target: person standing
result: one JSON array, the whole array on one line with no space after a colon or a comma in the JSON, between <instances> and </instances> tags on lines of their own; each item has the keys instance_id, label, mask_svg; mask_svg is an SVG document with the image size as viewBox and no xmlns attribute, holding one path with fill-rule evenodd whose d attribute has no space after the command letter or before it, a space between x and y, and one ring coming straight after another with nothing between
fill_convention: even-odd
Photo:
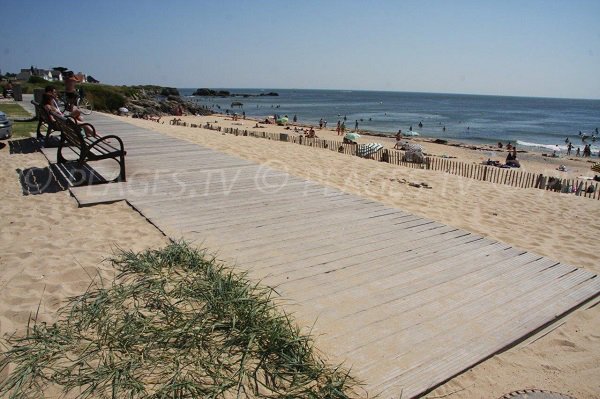
<instances>
[{"instance_id":1,"label":"person standing","mask_svg":"<svg viewBox=\"0 0 600 399\"><path fill-rule=\"evenodd\" d=\"M358 127L359 125L358 120L355 120L355 127L354 131L356 132L358 131Z\"/></svg>"},{"instance_id":2,"label":"person standing","mask_svg":"<svg viewBox=\"0 0 600 399\"><path fill-rule=\"evenodd\" d=\"M570 156L571 154L572 149L573 147L571 143L572 142L568 142L567 151L567 155Z\"/></svg>"},{"instance_id":3,"label":"person standing","mask_svg":"<svg viewBox=\"0 0 600 399\"><path fill-rule=\"evenodd\" d=\"M65 87L65 93L66 101L65 106L68 111L72 111L73 107L77 105L77 99L76 84L82 82L72 71L66 72Z\"/></svg>"},{"instance_id":4,"label":"person standing","mask_svg":"<svg viewBox=\"0 0 600 399\"><path fill-rule=\"evenodd\" d=\"M341 133L341 124L340 120L337 121L337 125L336 129L337 135L340 135Z\"/></svg>"}]
</instances>

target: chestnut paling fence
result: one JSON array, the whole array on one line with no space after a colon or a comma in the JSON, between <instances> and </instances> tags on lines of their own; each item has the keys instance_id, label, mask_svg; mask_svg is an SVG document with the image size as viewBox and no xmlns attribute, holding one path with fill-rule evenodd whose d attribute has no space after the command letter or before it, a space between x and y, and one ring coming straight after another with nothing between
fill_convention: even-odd
<instances>
[{"instance_id":1,"label":"chestnut paling fence","mask_svg":"<svg viewBox=\"0 0 600 399\"><path fill-rule=\"evenodd\" d=\"M431 156L425 156L423 162L413 162L406 159L404 151L391 149L383 149L367 157L379 161L411 168L440 171L472 179L522 188L535 188L585 197L600 200L599 183L587 180L573 179L567 179L528 172L520 170L495 167L490 165L467 163L446 158ZM309 146L357 156L357 145L343 143L342 141L328 140L284 133L273 133L235 128L225 128L208 123L204 125L191 124L175 120L170 123L180 126L186 126L194 128L204 128L238 136L248 136Z\"/></svg>"}]
</instances>

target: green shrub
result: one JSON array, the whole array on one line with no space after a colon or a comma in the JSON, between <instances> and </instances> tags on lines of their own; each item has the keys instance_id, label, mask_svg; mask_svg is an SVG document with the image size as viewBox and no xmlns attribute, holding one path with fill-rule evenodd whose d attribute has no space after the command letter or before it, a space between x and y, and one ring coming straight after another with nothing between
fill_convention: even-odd
<instances>
[{"instance_id":1,"label":"green shrub","mask_svg":"<svg viewBox=\"0 0 600 399\"><path fill-rule=\"evenodd\" d=\"M127 98L121 92L120 88L115 86L102 85L98 84L84 84L83 86L86 96L92 103L95 110L109 112L116 112L119 108L124 106Z\"/></svg>"},{"instance_id":2,"label":"green shrub","mask_svg":"<svg viewBox=\"0 0 600 399\"><path fill-rule=\"evenodd\" d=\"M28 79L28 83L35 84L45 84L49 83L49 82L42 78L37 76L32 76Z\"/></svg>"}]
</instances>

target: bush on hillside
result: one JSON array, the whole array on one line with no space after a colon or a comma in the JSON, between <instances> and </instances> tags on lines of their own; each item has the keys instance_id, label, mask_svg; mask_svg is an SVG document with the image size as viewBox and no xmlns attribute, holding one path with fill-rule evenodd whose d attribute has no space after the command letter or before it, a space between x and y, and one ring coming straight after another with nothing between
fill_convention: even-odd
<instances>
[{"instance_id":1,"label":"bush on hillside","mask_svg":"<svg viewBox=\"0 0 600 399\"><path fill-rule=\"evenodd\" d=\"M45 84L49 82L40 77L36 76L32 76L28 78L28 83L35 84Z\"/></svg>"},{"instance_id":2,"label":"bush on hillside","mask_svg":"<svg viewBox=\"0 0 600 399\"><path fill-rule=\"evenodd\" d=\"M119 108L124 106L127 98L120 92L118 87L95 84L84 84L83 87L87 97L92 103L95 110L109 112L116 112Z\"/></svg>"}]
</instances>

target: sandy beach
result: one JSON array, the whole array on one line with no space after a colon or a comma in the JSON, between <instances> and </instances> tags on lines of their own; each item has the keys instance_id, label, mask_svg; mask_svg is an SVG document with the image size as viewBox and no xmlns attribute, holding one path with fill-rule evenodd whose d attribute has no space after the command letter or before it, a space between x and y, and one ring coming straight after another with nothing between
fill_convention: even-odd
<instances>
[{"instance_id":1,"label":"sandy beach","mask_svg":"<svg viewBox=\"0 0 600 399\"><path fill-rule=\"evenodd\" d=\"M526 172L539 173L566 179L574 179L580 177L591 177L595 174L589 169L592 165L600 160L594 153L592 158L575 157L574 150L570 157L560 152L556 158L551 157L552 151L541 152L527 151L522 147L518 147L518 158L521 164L521 170ZM483 144L466 144L449 140L447 145L435 143L433 139L425 137L414 137L404 136L402 141L423 145L425 154L437 157L455 159L462 162L478 164L488 160L497 161L504 163L508 152L504 146L501 150L497 147ZM301 135L301 129L308 129L311 125L289 124L289 129L285 126L262 123L252 119L241 119L235 120L225 115L216 114L209 116L188 116L178 117L182 122L200 124L209 123L214 126L237 128L241 130L263 131L273 133L286 133L294 135ZM396 142L394 137L380 133L366 132L359 130L358 132L361 136L358 140L359 144L374 143L380 143L386 148L393 148ZM342 141L343 136L337 134L334 126L321 129L314 125L316 134L320 139ZM560 165L565 165L566 171L557 170ZM160 120L166 123L172 118L165 117ZM354 132L351 128L345 132ZM298 129L297 133L294 128Z\"/></svg>"},{"instance_id":2,"label":"sandy beach","mask_svg":"<svg viewBox=\"0 0 600 399\"><path fill-rule=\"evenodd\" d=\"M249 137L235 136L204 129L169 125L166 117L163 123L113 116L118 119L180 138L355 194L370 198L433 220L480 234L556 260L600 273L600 252L597 247L600 225L597 216L600 210L600 201L532 189L521 189L468 179L439 172L410 169L319 149ZM140 215L124 202L79 209L67 191L24 196L17 171L48 166L41 153L11 154L7 145L0 150L1 165L0 182L5 199L0 206L1 234L0 279L4 300L0 305L0 335L22 332L30 315L35 313L40 303L40 320L51 322L56 310L65 298L84 292L93 277L102 276L110 280L113 271L102 261L117 247L136 250L164 245L168 240ZM553 330L533 341L529 340L489 359L432 391L428 398L495 398L518 389L536 388L561 392L581 399L598 397L600 390L600 313L597 306L576 310ZM519 153L522 170L570 178L593 175L590 163L583 159L549 158L533 153ZM453 157L460 161L479 163L488 159L503 161L507 154L491 148L479 150L420 141L428 154ZM254 128L256 121L238 120L213 115L205 117L186 116L180 118L186 122L202 125L208 122L217 126L295 134L292 129L262 124L260 129ZM363 136L360 143L380 142L387 148L393 147L394 139ZM333 130L316 130L320 138L340 139ZM432 189L412 187L404 182L426 182ZM561 164L567 166L567 172L559 172L555 169Z\"/></svg>"}]
</instances>

